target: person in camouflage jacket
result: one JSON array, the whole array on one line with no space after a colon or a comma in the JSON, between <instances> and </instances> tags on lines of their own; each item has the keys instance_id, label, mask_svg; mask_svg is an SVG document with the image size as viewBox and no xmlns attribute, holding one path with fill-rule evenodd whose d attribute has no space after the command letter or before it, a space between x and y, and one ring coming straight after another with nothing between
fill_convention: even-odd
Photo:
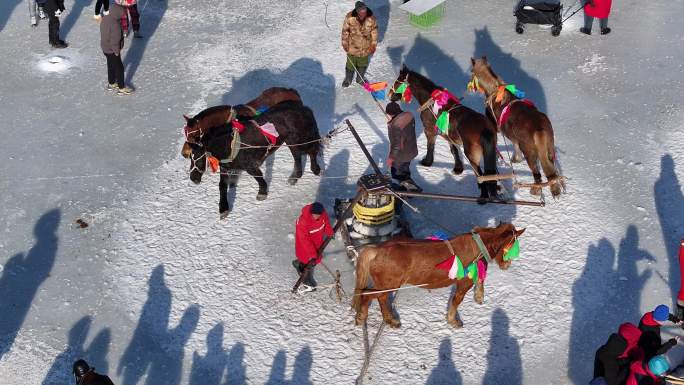
<instances>
[{"instance_id":1,"label":"person in camouflage jacket","mask_svg":"<svg viewBox=\"0 0 684 385\"><path fill-rule=\"evenodd\" d=\"M365 73L369 64L369 56L375 52L377 45L378 34L377 21L371 10L361 1L357 1L354 9L346 15L342 30L341 39L343 48L347 54L343 87L348 87L352 81L356 72L356 82L362 85L365 81Z\"/></svg>"}]
</instances>

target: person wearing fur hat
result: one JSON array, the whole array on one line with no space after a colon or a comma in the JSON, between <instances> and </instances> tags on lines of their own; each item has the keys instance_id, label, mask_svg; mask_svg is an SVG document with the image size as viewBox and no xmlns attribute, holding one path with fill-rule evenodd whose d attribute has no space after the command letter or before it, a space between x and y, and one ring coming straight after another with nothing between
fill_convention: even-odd
<instances>
[{"instance_id":1,"label":"person wearing fur hat","mask_svg":"<svg viewBox=\"0 0 684 385\"><path fill-rule=\"evenodd\" d=\"M333 230L327 213L323 205L319 202L315 202L302 208L301 213L296 223L295 238L295 249L296 259L292 263L300 276L306 272L306 266L309 265L308 272L303 282L302 292L315 290L316 284L313 275L313 267L322 261L322 255L319 256L319 250L327 238L333 237Z\"/></svg>"},{"instance_id":2,"label":"person wearing fur hat","mask_svg":"<svg viewBox=\"0 0 684 385\"><path fill-rule=\"evenodd\" d=\"M639 342L639 346L643 349L645 359L648 360L654 356L663 354L673 347L678 344L678 338L672 338L663 344L661 338L661 328L662 324L668 321L678 324L679 320L675 316L669 313L669 307L665 305L658 305L653 311L645 313L642 317L639 324L639 328L642 332Z\"/></svg>"},{"instance_id":3,"label":"person wearing fur hat","mask_svg":"<svg viewBox=\"0 0 684 385\"><path fill-rule=\"evenodd\" d=\"M399 182L400 185L410 191L422 191L411 178L410 163L418 154L415 130L415 120L411 112L403 111L397 102L389 102L386 107L386 113L391 119L388 123L388 135L390 143L390 149L386 165L390 166L392 178Z\"/></svg>"},{"instance_id":4,"label":"person wearing fur hat","mask_svg":"<svg viewBox=\"0 0 684 385\"><path fill-rule=\"evenodd\" d=\"M79 359L73 365L73 373L76 380L76 385L114 385L110 378L108 376L99 374L95 372L94 368L90 367L85 360Z\"/></svg>"},{"instance_id":5,"label":"person wearing fur hat","mask_svg":"<svg viewBox=\"0 0 684 385\"><path fill-rule=\"evenodd\" d=\"M348 87L351 83L356 72L356 79L357 83L362 84L366 82L365 78L365 74L370 61L369 56L375 52L377 47L378 31L377 21L371 10L361 1L357 1L353 10L346 15L343 25L341 37L342 46L347 55L345 70L345 78L342 84L343 87Z\"/></svg>"},{"instance_id":6,"label":"person wearing fur hat","mask_svg":"<svg viewBox=\"0 0 684 385\"><path fill-rule=\"evenodd\" d=\"M664 385L665 383L662 377L668 374L670 367L666 359L662 356L658 355L648 360L635 360L630 366L630 371L625 384L628 385Z\"/></svg>"}]
</instances>

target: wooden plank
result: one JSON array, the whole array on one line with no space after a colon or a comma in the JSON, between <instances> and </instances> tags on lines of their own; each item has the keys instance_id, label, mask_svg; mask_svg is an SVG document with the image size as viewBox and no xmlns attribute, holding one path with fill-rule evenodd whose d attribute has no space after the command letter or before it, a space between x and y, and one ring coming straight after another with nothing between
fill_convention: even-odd
<instances>
[{"instance_id":1,"label":"wooden plank","mask_svg":"<svg viewBox=\"0 0 684 385\"><path fill-rule=\"evenodd\" d=\"M507 173L509 174L498 174L486 175L477 177L477 182L480 183L491 181L497 181L502 180L513 179L515 174L511 173Z\"/></svg>"}]
</instances>

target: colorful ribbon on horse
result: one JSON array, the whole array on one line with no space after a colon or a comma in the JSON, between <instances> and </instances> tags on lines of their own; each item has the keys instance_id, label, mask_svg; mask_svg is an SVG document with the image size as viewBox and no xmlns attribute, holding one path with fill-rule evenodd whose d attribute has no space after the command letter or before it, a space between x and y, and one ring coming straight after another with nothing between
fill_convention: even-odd
<instances>
[{"instance_id":1,"label":"colorful ribbon on horse","mask_svg":"<svg viewBox=\"0 0 684 385\"><path fill-rule=\"evenodd\" d=\"M450 128L449 115L448 111L443 111L438 117L435 125L439 132L444 135L448 135L449 129Z\"/></svg>"},{"instance_id":2,"label":"colorful ribbon on horse","mask_svg":"<svg viewBox=\"0 0 684 385\"><path fill-rule=\"evenodd\" d=\"M498 124L498 127L501 128L507 121L510 115L510 109L512 105L513 105L515 101L511 101L513 102L507 104L503 109L500 116ZM535 107L534 103L531 100L527 99L522 99L517 101L522 102L528 105L528 106Z\"/></svg>"},{"instance_id":3,"label":"colorful ribbon on horse","mask_svg":"<svg viewBox=\"0 0 684 385\"><path fill-rule=\"evenodd\" d=\"M498 87L496 97L496 102L499 102L498 103L502 102L505 91L509 92L517 98L524 98L525 94L522 90L518 90L515 85L511 84L507 85L502 85Z\"/></svg>"},{"instance_id":4,"label":"colorful ribbon on horse","mask_svg":"<svg viewBox=\"0 0 684 385\"><path fill-rule=\"evenodd\" d=\"M263 125L259 127L263 135L268 139L271 144L271 145L275 145L279 136L279 134L276 129L274 125L270 122L268 122Z\"/></svg>"},{"instance_id":5,"label":"colorful ribbon on horse","mask_svg":"<svg viewBox=\"0 0 684 385\"><path fill-rule=\"evenodd\" d=\"M433 114L437 115L441 109L449 103L449 101L453 101L456 105L460 104L460 100L446 89L441 90L437 89L432 92L431 97L433 104L432 109L433 107Z\"/></svg>"},{"instance_id":6,"label":"colorful ribbon on horse","mask_svg":"<svg viewBox=\"0 0 684 385\"><path fill-rule=\"evenodd\" d=\"M218 171L219 167L219 159L213 156L209 155L207 158L207 162L209 165L211 169L214 173Z\"/></svg>"},{"instance_id":7,"label":"colorful ribbon on horse","mask_svg":"<svg viewBox=\"0 0 684 385\"><path fill-rule=\"evenodd\" d=\"M401 94L402 96L402 100L406 103L410 103L412 98L412 92L410 88L409 86L408 88L408 83L404 82L399 87L395 92Z\"/></svg>"}]
</instances>

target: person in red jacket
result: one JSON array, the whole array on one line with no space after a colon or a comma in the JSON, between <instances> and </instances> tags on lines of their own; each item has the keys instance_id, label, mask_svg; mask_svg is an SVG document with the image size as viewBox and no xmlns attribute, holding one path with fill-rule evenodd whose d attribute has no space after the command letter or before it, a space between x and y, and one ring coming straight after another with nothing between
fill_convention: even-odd
<instances>
[{"instance_id":1,"label":"person in red jacket","mask_svg":"<svg viewBox=\"0 0 684 385\"><path fill-rule=\"evenodd\" d=\"M313 266L321 262L322 255L319 256L319 249L327 238L333 236L333 230L327 213L323 205L319 202L315 202L302 208L301 213L296 223L295 240L295 252L297 259L291 262L301 276L305 271L305 267L310 263L312 264L304 281L302 291L315 291L316 283L313 277Z\"/></svg>"},{"instance_id":2,"label":"person in red jacket","mask_svg":"<svg viewBox=\"0 0 684 385\"><path fill-rule=\"evenodd\" d=\"M647 361L645 360L638 360L633 362L630 366L630 372L625 385L662 385L665 383L662 376L666 375L669 369L669 365L666 359L661 356L656 356Z\"/></svg>"},{"instance_id":3,"label":"person in red jacket","mask_svg":"<svg viewBox=\"0 0 684 385\"><path fill-rule=\"evenodd\" d=\"M584 7L584 27L580 28L580 32L591 35L591 32L594 18L598 18L600 25L600 34L605 35L611 32L611 30L607 25L612 3L612 0L585 0Z\"/></svg>"},{"instance_id":4,"label":"person in red jacket","mask_svg":"<svg viewBox=\"0 0 684 385\"><path fill-rule=\"evenodd\" d=\"M670 322L679 323L679 320L673 315L669 313L669 307L665 305L658 305L653 311L645 313L642 317L639 323L639 329L643 332L639 340L639 346L644 350L644 358L648 360L655 356L663 354L673 347L676 346L679 340L678 338L672 338L663 344L661 338L661 333L660 331L662 324L669 320Z\"/></svg>"}]
</instances>

